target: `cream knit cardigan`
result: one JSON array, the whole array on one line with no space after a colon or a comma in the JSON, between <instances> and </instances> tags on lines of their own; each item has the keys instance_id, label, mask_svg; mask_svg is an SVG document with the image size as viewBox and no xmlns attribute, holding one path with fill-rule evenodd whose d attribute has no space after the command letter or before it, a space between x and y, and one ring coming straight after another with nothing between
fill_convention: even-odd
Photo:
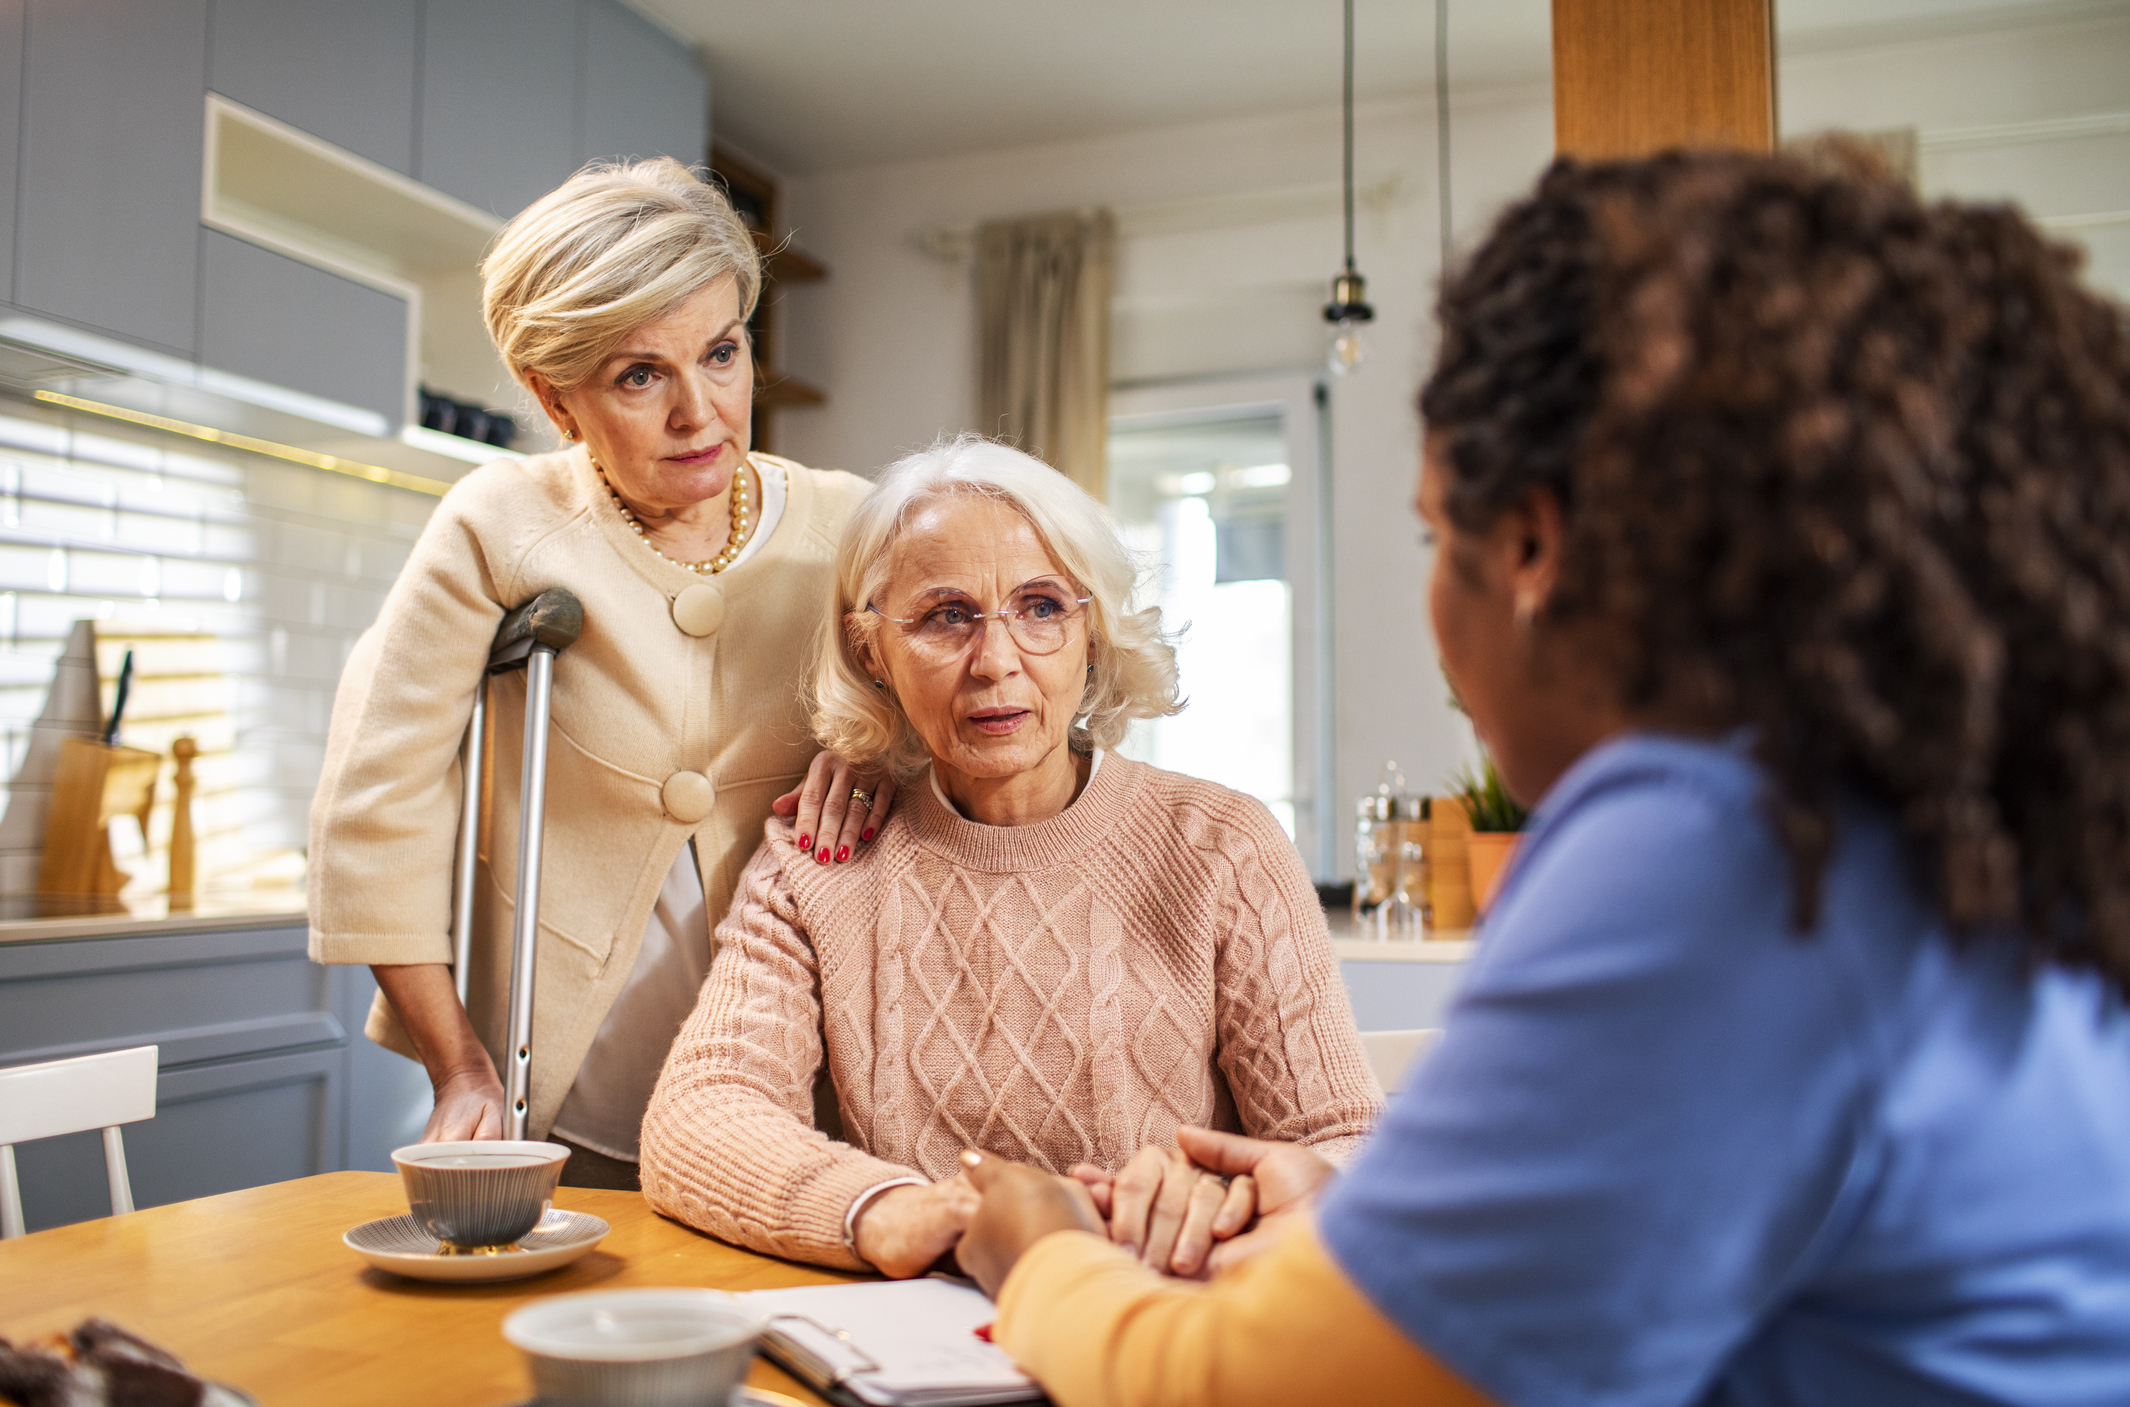
<instances>
[{"instance_id":1,"label":"cream knit cardigan","mask_svg":"<svg viewBox=\"0 0 2130 1407\"><path fill-rule=\"evenodd\" d=\"M544 1137L605 1015L633 969L650 909L682 845L693 837L710 916L721 916L775 798L800 778L816 749L798 693L801 673L828 598L832 557L844 522L870 485L854 476L781 463L790 485L783 518L752 558L705 578L656 556L633 534L580 448L480 467L443 496L372 626L357 642L342 673L310 824L310 956L324 963L449 963L452 869L461 793L460 746L494 635L504 611L555 585L575 591L586 609L583 636L557 659L553 692L528 1131ZM487 788L468 1007L483 1041L503 1068L526 685L522 671L498 678L490 692ZM722 624L701 638L682 632L671 611L679 592L706 583L722 595ZM666 781L693 771L713 785L708 814L677 816L665 809ZM380 993L365 1029L372 1039L412 1058L408 1038Z\"/></svg>"},{"instance_id":2,"label":"cream knit cardigan","mask_svg":"<svg viewBox=\"0 0 2130 1407\"><path fill-rule=\"evenodd\" d=\"M696 1009L674 1044L642 1125L642 1186L653 1207L721 1238L779 1256L860 1268L843 1238L845 1215L862 1192L894 1177L946 1178L969 1146L1061 1173L1081 1160L1114 1170L1144 1145L1168 1145L1186 1122L1307 1144L1337 1162L1355 1150L1380 1109L1315 893L1295 848L1260 802L1231 790L1109 754L1072 806L1035 826L976 825L948 811L922 779L905 789L876 841L847 865L820 867L790 842L790 823L773 818L718 934L720 947ZM816 1072L832 1076L844 1140L813 1127Z\"/></svg>"}]
</instances>

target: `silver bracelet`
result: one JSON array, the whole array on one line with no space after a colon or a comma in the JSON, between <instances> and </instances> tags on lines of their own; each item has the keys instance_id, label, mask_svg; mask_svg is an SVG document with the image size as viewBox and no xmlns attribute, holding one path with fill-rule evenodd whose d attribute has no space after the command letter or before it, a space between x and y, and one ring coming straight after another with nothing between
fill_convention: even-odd
<instances>
[{"instance_id":1,"label":"silver bracelet","mask_svg":"<svg viewBox=\"0 0 2130 1407\"><path fill-rule=\"evenodd\" d=\"M856 1227L859 1216L871 1202L886 1191L903 1186L927 1186L932 1185L921 1177L905 1176L876 1184L862 1191L853 1201L846 1213L843 1223L843 1240L847 1248L855 1252Z\"/></svg>"}]
</instances>

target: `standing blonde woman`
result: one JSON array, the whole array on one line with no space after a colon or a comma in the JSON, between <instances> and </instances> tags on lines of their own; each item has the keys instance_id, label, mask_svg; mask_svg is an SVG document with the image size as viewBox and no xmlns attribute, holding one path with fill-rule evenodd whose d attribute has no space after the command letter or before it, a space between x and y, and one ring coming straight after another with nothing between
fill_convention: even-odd
<instances>
[{"instance_id":1,"label":"standing blonde woman","mask_svg":"<svg viewBox=\"0 0 2130 1407\"><path fill-rule=\"evenodd\" d=\"M311 822L311 957L325 963L370 963L382 988L366 1029L371 1038L425 1064L437 1096L424 1139L502 1137L505 1101L494 1058L504 1042L525 687L522 673L497 680L491 700L492 777L467 1006L459 1006L448 967L451 869L460 807L460 745L499 621L508 610L553 586L571 589L585 605L585 632L556 664L528 1131L573 1145L568 1183L634 1186L639 1123L662 1061L711 964L710 918L720 916L774 806L799 818L792 839L824 868L848 859L886 815L893 784L872 787L810 741L793 641L812 632L842 525L867 485L749 450L753 372L745 323L761 288L756 246L722 194L670 159L588 168L510 222L483 266L485 319L503 359L567 442L562 451L483 466L446 494L342 676Z\"/></svg>"}]
</instances>

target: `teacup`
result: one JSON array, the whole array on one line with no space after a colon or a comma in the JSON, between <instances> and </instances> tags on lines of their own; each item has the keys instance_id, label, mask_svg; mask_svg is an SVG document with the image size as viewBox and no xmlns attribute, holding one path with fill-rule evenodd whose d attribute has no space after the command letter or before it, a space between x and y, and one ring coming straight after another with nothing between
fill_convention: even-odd
<instances>
[{"instance_id":1,"label":"teacup","mask_svg":"<svg viewBox=\"0 0 2130 1407\"><path fill-rule=\"evenodd\" d=\"M503 1336L525 1353L539 1407L685 1407L726 1402L745 1375L768 1316L736 1296L709 1289L646 1289L578 1293L539 1300L515 1311L503 1321Z\"/></svg>"},{"instance_id":2,"label":"teacup","mask_svg":"<svg viewBox=\"0 0 2130 1407\"><path fill-rule=\"evenodd\" d=\"M414 1221L428 1235L438 1239L445 1253L506 1248L538 1225L551 1202L570 1150L559 1144L528 1141L466 1141L419 1144L394 1150L392 1157L401 1173Z\"/></svg>"}]
</instances>

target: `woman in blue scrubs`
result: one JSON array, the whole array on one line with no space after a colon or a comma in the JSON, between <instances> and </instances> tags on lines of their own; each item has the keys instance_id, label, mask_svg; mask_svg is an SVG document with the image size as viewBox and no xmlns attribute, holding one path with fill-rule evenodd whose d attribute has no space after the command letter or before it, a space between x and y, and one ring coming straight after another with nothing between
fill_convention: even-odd
<instances>
[{"instance_id":1,"label":"woman in blue scrubs","mask_svg":"<svg viewBox=\"0 0 2130 1407\"><path fill-rule=\"evenodd\" d=\"M986 1198L959 1255L1002 1302L995 1334L1062 1403L1368 1401L1518 1404L2092 1404L2130 1402L2130 626L2130 342L2123 309L2078 282L2078 260L2007 207L1923 202L1891 180L1742 153L1555 166L1443 288L1418 510L1436 544L1429 604L1445 667L1513 791L1539 804L1438 1048L1343 1176L1291 1148L1186 1131L1186 1151L1222 1172L1254 1174L1265 1219L1209 1286L1164 1283L1100 1241L1092 1202L1065 1184L985 1158L972 1172Z\"/></svg>"}]
</instances>

